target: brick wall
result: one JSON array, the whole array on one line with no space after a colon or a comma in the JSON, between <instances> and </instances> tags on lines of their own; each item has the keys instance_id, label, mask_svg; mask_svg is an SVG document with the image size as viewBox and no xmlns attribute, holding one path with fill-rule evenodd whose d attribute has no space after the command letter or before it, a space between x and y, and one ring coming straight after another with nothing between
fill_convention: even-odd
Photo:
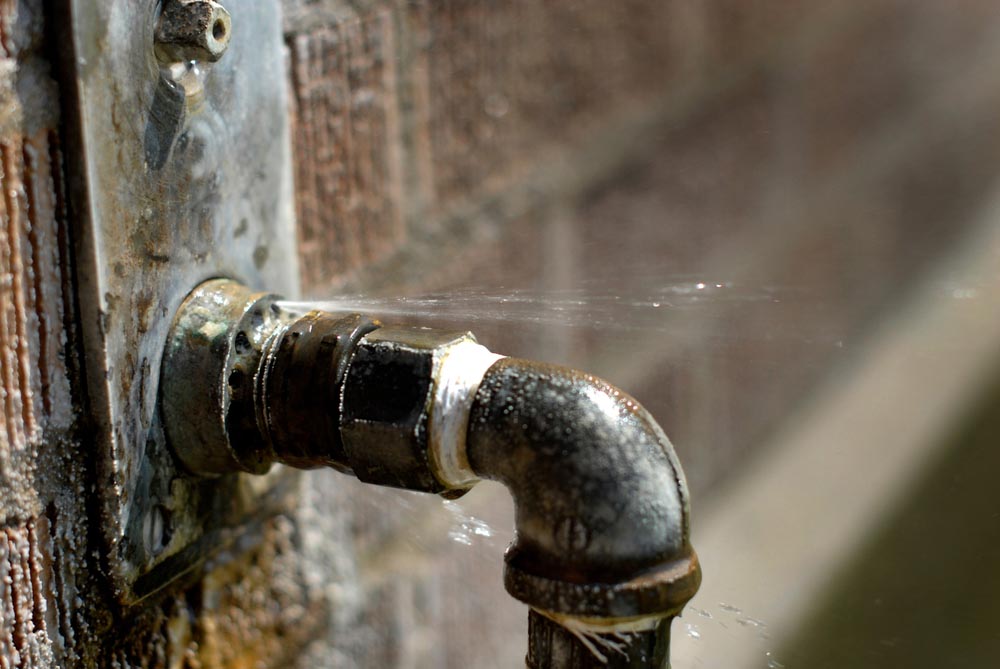
<instances>
[{"instance_id":1,"label":"brick wall","mask_svg":"<svg viewBox=\"0 0 1000 669\"><path fill-rule=\"evenodd\" d=\"M67 315L71 313L67 294L71 273L68 264L67 216L63 169L64 156L59 133L58 93L45 55L41 2L0 2L0 226L0 504L0 667L48 667L75 661L93 661L95 629L101 621L76 603L95 593L94 561L89 553L86 515L87 465L79 442L70 437L75 418L70 395L70 380L73 364Z\"/></svg>"}]
</instances>

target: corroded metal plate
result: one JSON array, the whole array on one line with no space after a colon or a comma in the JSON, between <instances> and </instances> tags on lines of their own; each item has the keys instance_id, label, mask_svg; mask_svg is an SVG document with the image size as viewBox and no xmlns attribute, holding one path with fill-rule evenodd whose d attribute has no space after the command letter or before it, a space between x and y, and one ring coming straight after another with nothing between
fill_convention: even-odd
<instances>
[{"instance_id":1,"label":"corroded metal plate","mask_svg":"<svg viewBox=\"0 0 1000 669\"><path fill-rule=\"evenodd\" d=\"M97 454L110 566L121 601L134 602L195 568L207 556L282 505L292 483L283 474L256 480L235 476L201 480L180 472L163 438L156 407L161 354L173 313L188 292L205 279L226 275L251 286L294 296L297 282L287 108L279 0L222 0L233 20L229 49L217 63L160 64L154 53L154 31L160 7L156 0L70 0L73 61L70 71L77 90L79 117L71 120L80 158L73 171L80 300L90 411L97 418Z\"/></svg>"}]
</instances>

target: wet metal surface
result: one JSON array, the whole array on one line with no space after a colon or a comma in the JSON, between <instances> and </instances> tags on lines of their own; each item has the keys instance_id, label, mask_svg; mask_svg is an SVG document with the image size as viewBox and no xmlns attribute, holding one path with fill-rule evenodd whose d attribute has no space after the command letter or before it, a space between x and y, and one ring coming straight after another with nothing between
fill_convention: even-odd
<instances>
[{"instance_id":1,"label":"wet metal surface","mask_svg":"<svg viewBox=\"0 0 1000 669\"><path fill-rule=\"evenodd\" d=\"M162 409L168 441L194 475L215 476L230 471L265 473L274 461L300 468L332 467L368 483L457 497L480 477L502 482L514 497L517 532L506 554L505 585L510 594L533 608L529 655L532 667L592 667L595 658L606 659L591 641L611 646L626 661L609 666L661 666L667 659L669 623L699 588L700 567L690 544L688 490L671 443L652 417L630 396L597 377L560 366L493 355L467 333L380 324L357 314L342 316L317 310L295 314L269 296L231 281L214 280L199 286L183 304L169 336L163 370ZM488 355L475 378L454 387L468 398L448 404L463 432L446 438L433 428L447 375L467 374L467 357L456 366L444 363L468 344ZM471 479L443 477L440 454L448 452L467 465Z\"/></svg>"},{"instance_id":2,"label":"wet metal surface","mask_svg":"<svg viewBox=\"0 0 1000 669\"><path fill-rule=\"evenodd\" d=\"M72 0L69 4L74 56L71 69L77 87L79 116L69 121L82 158L74 168L82 327L85 340L89 397L95 417L109 563L118 597L127 602L138 599L196 566L209 548L237 534L251 508L266 514L268 494L282 495L273 478L251 481L234 476L208 484L179 475L166 445L155 408L162 351L173 315L189 291L206 279L220 276L235 277L250 286L295 295L297 271L292 220L287 111L279 10L277 0L233 0L225 4L231 19L226 56L217 62L163 62L154 51L160 3L153 0Z\"/></svg>"},{"instance_id":3,"label":"wet metal surface","mask_svg":"<svg viewBox=\"0 0 1000 669\"><path fill-rule=\"evenodd\" d=\"M430 436L429 421L441 360L450 348L472 338L468 333L398 326L384 327L367 336L360 342L349 369L344 389L341 431L354 473L363 482L456 496L464 492L464 488L450 491L436 474L429 451Z\"/></svg>"},{"instance_id":4,"label":"wet metal surface","mask_svg":"<svg viewBox=\"0 0 1000 669\"><path fill-rule=\"evenodd\" d=\"M526 665L529 669L630 669L669 668L669 653L671 618L663 618L649 631L600 635L596 634L588 635L574 632L531 609L529 613L529 643Z\"/></svg>"},{"instance_id":5,"label":"wet metal surface","mask_svg":"<svg viewBox=\"0 0 1000 669\"><path fill-rule=\"evenodd\" d=\"M267 473L272 459L261 457L260 451L266 448L257 432L253 406L254 381L262 356L274 331L282 325L281 314L272 308L274 295L250 290L240 284L225 280L214 280L201 285L187 298L176 317L168 339L161 371L161 411L170 448L192 474L215 476L231 472Z\"/></svg>"},{"instance_id":6,"label":"wet metal surface","mask_svg":"<svg viewBox=\"0 0 1000 669\"><path fill-rule=\"evenodd\" d=\"M574 616L610 618L676 614L697 590L701 572L690 544L688 492L683 474L670 441L656 422L634 398L597 377L557 365L508 358L495 364L485 375L471 409L467 457L479 476L499 481L510 489L517 509L517 537L506 554L505 584L513 596L538 609Z\"/></svg>"}]
</instances>

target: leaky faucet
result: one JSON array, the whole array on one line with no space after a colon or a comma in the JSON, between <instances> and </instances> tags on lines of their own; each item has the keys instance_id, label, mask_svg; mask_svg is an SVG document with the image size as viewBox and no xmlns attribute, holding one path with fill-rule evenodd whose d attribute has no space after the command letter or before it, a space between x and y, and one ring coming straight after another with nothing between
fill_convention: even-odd
<instances>
[{"instance_id":1,"label":"leaky faucet","mask_svg":"<svg viewBox=\"0 0 1000 669\"><path fill-rule=\"evenodd\" d=\"M219 279L202 284L190 294L175 317L164 355L160 401L167 435L176 456L193 475L212 476L234 472L265 473L275 462L306 469L327 466L355 476L363 482L458 497L481 479L497 480L509 489L515 504L516 534L505 555L505 586L510 594L530 607L527 665L533 669L604 667L669 667L669 624L698 589L701 571L689 539L689 499L683 472L668 438L646 410L630 396L599 378L568 368L493 354L467 333L382 324L363 315L285 309L277 296L253 291L234 281Z\"/></svg>"}]
</instances>

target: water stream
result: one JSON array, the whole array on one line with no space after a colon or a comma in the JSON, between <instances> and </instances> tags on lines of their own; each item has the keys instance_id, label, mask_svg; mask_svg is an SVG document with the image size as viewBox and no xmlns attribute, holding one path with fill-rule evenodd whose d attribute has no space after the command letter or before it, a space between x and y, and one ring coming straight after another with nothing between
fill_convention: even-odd
<instances>
[{"instance_id":1,"label":"water stream","mask_svg":"<svg viewBox=\"0 0 1000 669\"><path fill-rule=\"evenodd\" d=\"M727 304L776 303L802 295L802 289L791 286L757 286L736 284L729 281L687 277L626 292L608 290L606 286L583 284L574 289L542 291L527 289L502 290L469 287L459 290L398 297L375 297L364 295L344 295L328 301L283 301L283 308L302 313L316 308L336 312L363 312L396 319L410 318L436 320L460 319L470 325L498 322L517 325L529 324L590 329L609 327L620 330L667 330L669 317L680 311L718 310Z\"/></svg>"}]
</instances>

